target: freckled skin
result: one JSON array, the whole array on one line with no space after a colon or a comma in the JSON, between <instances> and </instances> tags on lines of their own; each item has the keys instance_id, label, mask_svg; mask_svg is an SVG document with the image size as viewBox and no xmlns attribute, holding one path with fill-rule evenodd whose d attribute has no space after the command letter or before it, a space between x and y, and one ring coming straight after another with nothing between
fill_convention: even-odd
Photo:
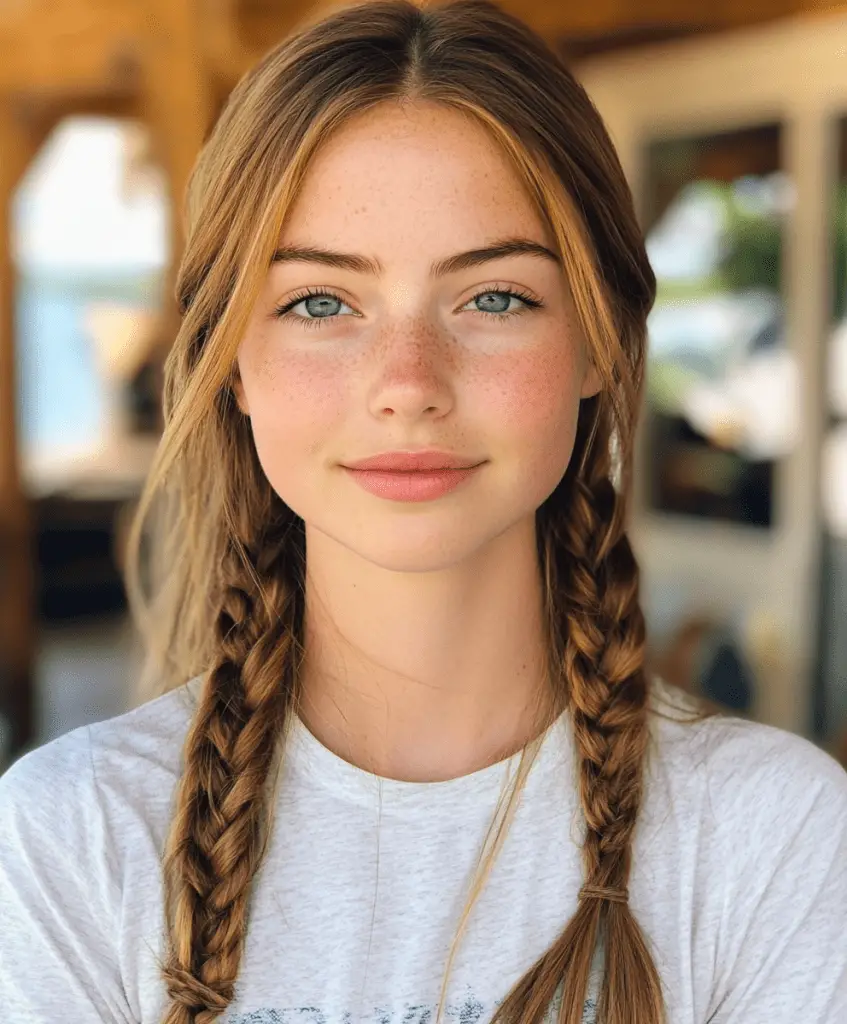
<instances>
[{"instance_id":1,"label":"freckled skin","mask_svg":"<svg viewBox=\"0 0 847 1024\"><path fill-rule=\"evenodd\" d=\"M379 277L302 262L275 265L269 270L238 352L238 403L250 419L259 458L274 489L306 523L305 661L301 671L302 719L320 741L347 761L382 776L413 782L455 778L510 755L539 733L536 709L546 691L546 645L535 533L535 511L562 478L572 451L580 397L597 392L561 269L554 260L521 254L437 278L430 275L431 263L510 237L528 238L555 251L555 243L498 144L466 115L418 102L381 104L348 123L321 148L282 230L279 243L356 253L381 264ZM421 447L443 448L486 464L456 489L435 500L403 503L365 492L340 465L389 450ZM514 289L544 304L538 309L499 294L494 308L525 311L499 319L480 297ZM273 314L306 290L329 290L341 299L300 300L283 320ZM330 305L317 328L305 323Z\"/></svg>"},{"instance_id":2,"label":"freckled skin","mask_svg":"<svg viewBox=\"0 0 847 1024\"><path fill-rule=\"evenodd\" d=\"M319 246L379 259L384 269L380 277L301 262L271 267L239 350L239 405L249 414L262 467L279 495L307 522L307 533L386 569L421 572L456 565L511 529L522 529L559 481L570 459L580 397L597 392L598 382L588 363L562 271L555 263L529 255L513 256L439 278L429 277L430 262L510 236L529 237L555 250L555 242L505 155L483 129L460 113L420 103L382 105L350 121L319 152L283 229L279 243ZM435 501L416 503L389 502L362 491L337 464L392 449L421 446L443 448L489 462L469 483ZM273 319L273 309L290 301L300 289L326 287L342 299L335 315L314 329L302 325L309 312L302 301L287 320ZM481 291L523 290L545 305L501 321L471 301ZM515 298L509 308L524 308Z\"/></svg>"}]
</instances>

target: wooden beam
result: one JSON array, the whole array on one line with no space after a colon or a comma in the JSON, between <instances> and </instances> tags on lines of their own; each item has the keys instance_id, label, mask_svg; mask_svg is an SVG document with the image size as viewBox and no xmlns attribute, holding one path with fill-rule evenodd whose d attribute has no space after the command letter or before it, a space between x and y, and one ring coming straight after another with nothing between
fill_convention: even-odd
<instances>
[{"instance_id":1,"label":"wooden beam","mask_svg":"<svg viewBox=\"0 0 847 1024\"><path fill-rule=\"evenodd\" d=\"M85 92L108 92L111 88L125 89L136 73L139 41L144 35L145 4L107 0L29 0L28 4L17 4L0 12L0 91L9 93L40 92L46 94Z\"/></svg>"},{"instance_id":2,"label":"wooden beam","mask_svg":"<svg viewBox=\"0 0 847 1024\"><path fill-rule=\"evenodd\" d=\"M33 568L34 556L30 528L29 505L23 489L19 457L16 386L17 367L15 337L16 272L11 245L12 205L15 190L38 148L41 140L28 127L21 110L5 96L0 101L0 710L11 726L11 757L32 743L35 731L34 698L35 621Z\"/></svg>"},{"instance_id":3,"label":"wooden beam","mask_svg":"<svg viewBox=\"0 0 847 1024\"><path fill-rule=\"evenodd\" d=\"M204 59L198 30L199 0L147 0L151 26L143 52L140 106L152 134L154 150L166 172L171 201L170 220L171 259L164 290L163 331L172 337L180 323L173 293L173 282L184 244L185 198L189 177L212 123L217 106L213 87Z\"/></svg>"},{"instance_id":4,"label":"wooden beam","mask_svg":"<svg viewBox=\"0 0 847 1024\"><path fill-rule=\"evenodd\" d=\"M255 56L246 45L239 28L238 6L235 0L205 0L203 17L199 19L198 30L206 66L215 78L231 87L236 83L255 61Z\"/></svg>"}]
</instances>

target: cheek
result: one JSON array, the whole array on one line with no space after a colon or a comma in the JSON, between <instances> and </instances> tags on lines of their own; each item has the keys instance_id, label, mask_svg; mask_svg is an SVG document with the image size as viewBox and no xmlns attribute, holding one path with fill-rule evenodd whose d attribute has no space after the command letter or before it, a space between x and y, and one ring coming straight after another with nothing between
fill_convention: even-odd
<instances>
[{"instance_id":1,"label":"cheek","mask_svg":"<svg viewBox=\"0 0 847 1024\"><path fill-rule=\"evenodd\" d=\"M346 406L345 387L347 376L337 365L298 354L286 353L284 357L267 357L243 367L242 376L249 405L252 430L260 462L274 489L287 501L286 494L303 476L301 465L311 458L324 454L335 433L334 426L342 420Z\"/></svg>"},{"instance_id":2,"label":"cheek","mask_svg":"<svg viewBox=\"0 0 847 1024\"><path fill-rule=\"evenodd\" d=\"M503 435L500 441L516 456L521 476L542 489L555 486L567 467L573 445L580 402L580 381L575 358L568 343L559 340L521 353L514 353L503 359L489 377L486 391L489 408L486 414L490 422L500 424Z\"/></svg>"}]
</instances>

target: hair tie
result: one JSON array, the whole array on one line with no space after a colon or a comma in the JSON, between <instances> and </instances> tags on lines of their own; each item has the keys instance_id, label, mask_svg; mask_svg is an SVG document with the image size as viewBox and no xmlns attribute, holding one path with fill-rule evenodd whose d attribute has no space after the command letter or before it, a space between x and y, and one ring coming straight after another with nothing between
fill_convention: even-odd
<instances>
[{"instance_id":1,"label":"hair tie","mask_svg":"<svg viewBox=\"0 0 847 1024\"><path fill-rule=\"evenodd\" d=\"M589 898L595 898L603 900L608 900L613 902L624 903L628 902L629 894L627 889L619 889L588 885L583 885L579 892L578 899Z\"/></svg>"}]
</instances>

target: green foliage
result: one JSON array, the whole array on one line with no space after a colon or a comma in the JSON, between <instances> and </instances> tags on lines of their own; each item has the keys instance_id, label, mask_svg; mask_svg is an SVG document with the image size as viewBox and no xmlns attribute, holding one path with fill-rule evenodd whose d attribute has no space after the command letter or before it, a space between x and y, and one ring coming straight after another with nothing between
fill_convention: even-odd
<instances>
[{"instance_id":1,"label":"green foliage","mask_svg":"<svg viewBox=\"0 0 847 1024\"><path fill-rule=\"evenodd\" d=\"M730 291L740 291L752 288L763 288L778 292L781 286L783 224L777 217L754 214L741 210L733 201L726 204L727 221L726 230L727 252L721 266L721 273L726 289Z\"/></svg>"},{"instance_id":2,"label":"green foliage","mask_svg":"<svg viewBox=\"0 0 847 1024\"><path fill-rule=\"evenodd\" d=\"M762 288L778 292L782 290L782 243L785 225L781 217L750 212L733 201L731 185L712 183L724 200L726 220L725 235L725 256L711 274L697 281L658 281L657 304L671 299L692 298L722 291L743 291L750 288ZM831 208L830 232L827 241L830 246L833 276L833 319L838 322L847 315L847 179L838 182Z\"/></svg>"}]
</instances>

